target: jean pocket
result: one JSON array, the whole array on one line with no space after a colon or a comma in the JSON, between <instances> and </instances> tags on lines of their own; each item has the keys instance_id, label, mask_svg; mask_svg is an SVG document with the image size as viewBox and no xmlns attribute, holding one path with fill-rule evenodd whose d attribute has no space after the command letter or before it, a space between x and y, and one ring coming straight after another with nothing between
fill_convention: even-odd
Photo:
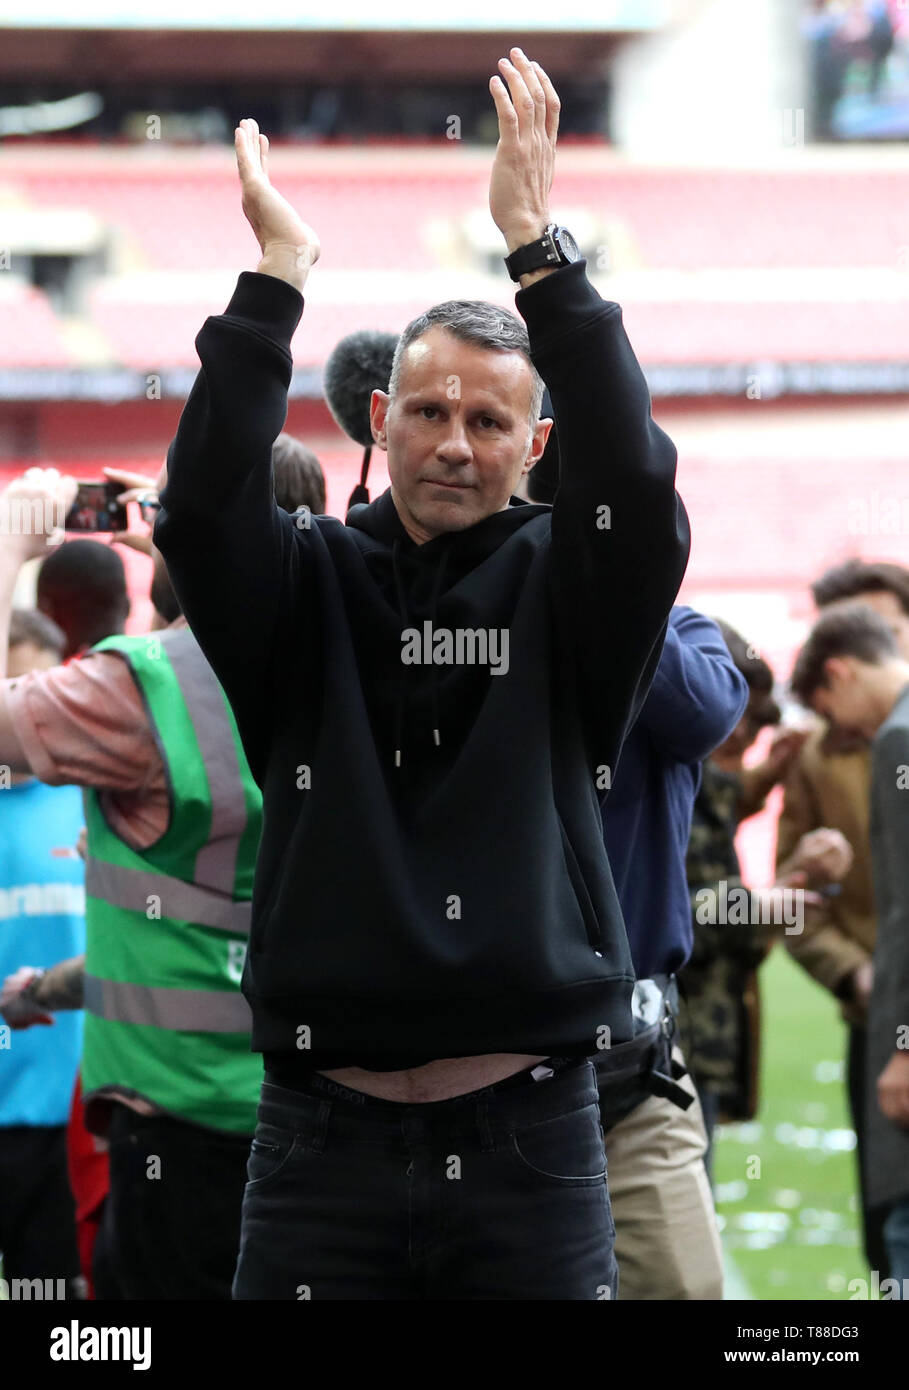
<instances>
[{"instance_id":1,"label":"jean pocket","mask_svg":"<svg viewBox=\"0 0 909 1390\"><path fill-rule=\"evenodd\" d=\"M297 1146L297 1134L292 1130L259 1121L257 1125L247 1163L247 1188L258 1190L275 1180L283 1173Z\"/></svg>"},{"instance_id":2,"label":"jean pocket","mask_svg":"<svg viewBox=\"0 0 909 1390\"><path fill-rule=\"evenodd\" d=\"M521 1171L543 1184L575 1188L600 1186L606 1181L606 1161L598 1105L588 1105L579 1110L517 1128L508 1135L509 1152Z\"/></svg>"}]
</instances>

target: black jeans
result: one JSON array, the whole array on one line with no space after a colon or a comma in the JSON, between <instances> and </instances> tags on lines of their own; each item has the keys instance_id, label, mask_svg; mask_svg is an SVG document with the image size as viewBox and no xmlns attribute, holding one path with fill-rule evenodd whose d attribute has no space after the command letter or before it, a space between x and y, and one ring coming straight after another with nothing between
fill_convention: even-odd
<instances>
[{"instance_id":1,"label":"black jeans","mask_svg":"<svg viewBox=\"0 0 909 1390\"><path fill-rule=\"evenodd\" d=\"M251 1136L212 1131L165 1115L142 1116L120 1103L112 1107L110 1126L110 1188L93 1253L93 1275L97 1299L208 1300L229 1299L239 1244L240 1213Z\"/></svg>"},{"instance_id":2,"label":"black jeans","mask_svg":"<svg viewBox=\"0 0 909 1390\"><path fill-rule=\"evenodd\" d=\"M233 1291L234 1299L428 1300L596 1300L616 1297L614 1236L594 1068L584 1060L550 1078L499 1089L495 1087L444 1101L410 1105L377 1100L314 1076L304 1091L264 1083L243 1205L241 1249Z\"/></svg>"},{"instance_id":3,"label":"black jeans","mask_svg":"<svg viewBox=\"0 0 909 1390\"><path fill-rule=\"evenodd\" d=\"M3 1275L8 1282L14 1279L53 1281L45 1287L54 1299L61 1290L68 1299L85 1298L76 1238L75 1207L68 1176L65 1126L0 1126L0 1250L3 1256ZM65 1281L58 1289L57 1280Z\"/></svg>"}]
</instances>

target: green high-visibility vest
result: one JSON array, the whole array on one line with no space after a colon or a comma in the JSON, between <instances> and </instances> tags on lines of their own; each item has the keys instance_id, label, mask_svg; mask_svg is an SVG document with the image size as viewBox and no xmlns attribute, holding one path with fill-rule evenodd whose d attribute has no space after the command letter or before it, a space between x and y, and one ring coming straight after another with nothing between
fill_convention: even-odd
<instances>
[{"instance_id":1,"label":"green high-visibility vest","mask_svg":"<svg viewBox=\"0 0 909 1390\"><path fill-rule=\"evenodd\" d=\"M189 628L183 628L134 637L110 637L92 649L125 658L141 692L165 766L170 797L170 824L151 848L136 852L109 827L97 791L84 792L87 831L85 1011L82 1083L85 1100L112 1088L145 1098L172 1115L215 1130L252 1133L263 1074L262 1056L250 1052L251 1014L239 987L249 929L254 870L261 828L262 797L248 767L233 715L221 688Z\"/></svg>"}]
</instances>

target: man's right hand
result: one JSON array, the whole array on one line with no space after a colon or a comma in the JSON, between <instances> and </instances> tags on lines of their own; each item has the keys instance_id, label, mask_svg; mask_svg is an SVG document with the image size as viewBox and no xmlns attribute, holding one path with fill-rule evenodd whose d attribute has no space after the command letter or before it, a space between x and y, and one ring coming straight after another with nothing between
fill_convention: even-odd
<instances>
[{"instance_id":1,"label":"man's right hand","mask_svg":"<svg viewBox=\"0 0 909 1390\"><path fill-rule=\"evenodd\" d=\"M291 205L271 184L268 171L268 138L260 133L256 120L248 118L241 121L235 132L235 147L242 190L242 207L263 253L256 271L282 279L301 291L311 268L320 256L320 242L316 231L302 220Z\"/></svg>"},{"instance_id":2,"label":"man's right hand","mask_svg":"<svg viewBox=\"0 0 909 1390\"><path fill-rule=\"evenodd\" d=\"M63 475L55 468L31 467L0 490L0 532L3 536L3 552L5 560L17 567L32 559L48 554L48 548L64 540L64 519L75 501L78 485L74 477Z\"/></svg>"},{"instance_id":3,"label":"man's right hand","mask_svg":"<svg viewBox=\"0 0 909 1390\"><path fill-rule=\"evenodd\" d=\"M803 835L786 864L785 869L803 871L812 882L826 884L837 883L849 872L854 858L852 847L841 832L833 828L821 827Z\"/></svg>"},{"instance_id":4,"label":"man's right hand","mask_svg":"<svg viewBox=\"0 0 909 1390\"><path fill-rule=\"evenodd\" d=\"M35 976L42 973L35 968L24 966L6 978L0 988L0 1015L13 1030L28 1028L35 1024L50 1025L54 1023L53 1017L28 997L24 992Z\"/></svg>"}]
</instances>

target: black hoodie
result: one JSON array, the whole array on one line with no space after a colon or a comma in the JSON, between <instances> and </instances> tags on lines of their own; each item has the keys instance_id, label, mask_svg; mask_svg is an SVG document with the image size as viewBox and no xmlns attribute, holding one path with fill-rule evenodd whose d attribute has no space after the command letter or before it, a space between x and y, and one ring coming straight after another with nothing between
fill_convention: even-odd
<instances>
[{"instance_id":1,"label":"black hoodie","mask_svg":"<svg viewBox=\"0 0 909 1390\"><path fill-rule=\"evenodd\" d=\"M417 546L406 536L389 491L347 519L290 517L273 503L269 448L285 421L291 340L304 307L300 293L278 278L243 272L225 315L208 318L195 341L202 365L168 455L168 480L155 533L186 616L232 703L251 768L264 793L264 819L243 988L253 1012L253 1046L271 1063L398 1070L441 1058L500 1052L585 1055L631 1036L632 965L602 837L598 792L609 780L626 730L647 693L688 556L689 523L674 487L676 449L652 420L647 386L623 329L620 308L599 298L580 261L517 293L536 365L550 389L559 430L562 483L554 506L512 504L469 528ZM405 665L403 631L507 632L507 670L478 664Z\"/></svg>"}]
</instances>

